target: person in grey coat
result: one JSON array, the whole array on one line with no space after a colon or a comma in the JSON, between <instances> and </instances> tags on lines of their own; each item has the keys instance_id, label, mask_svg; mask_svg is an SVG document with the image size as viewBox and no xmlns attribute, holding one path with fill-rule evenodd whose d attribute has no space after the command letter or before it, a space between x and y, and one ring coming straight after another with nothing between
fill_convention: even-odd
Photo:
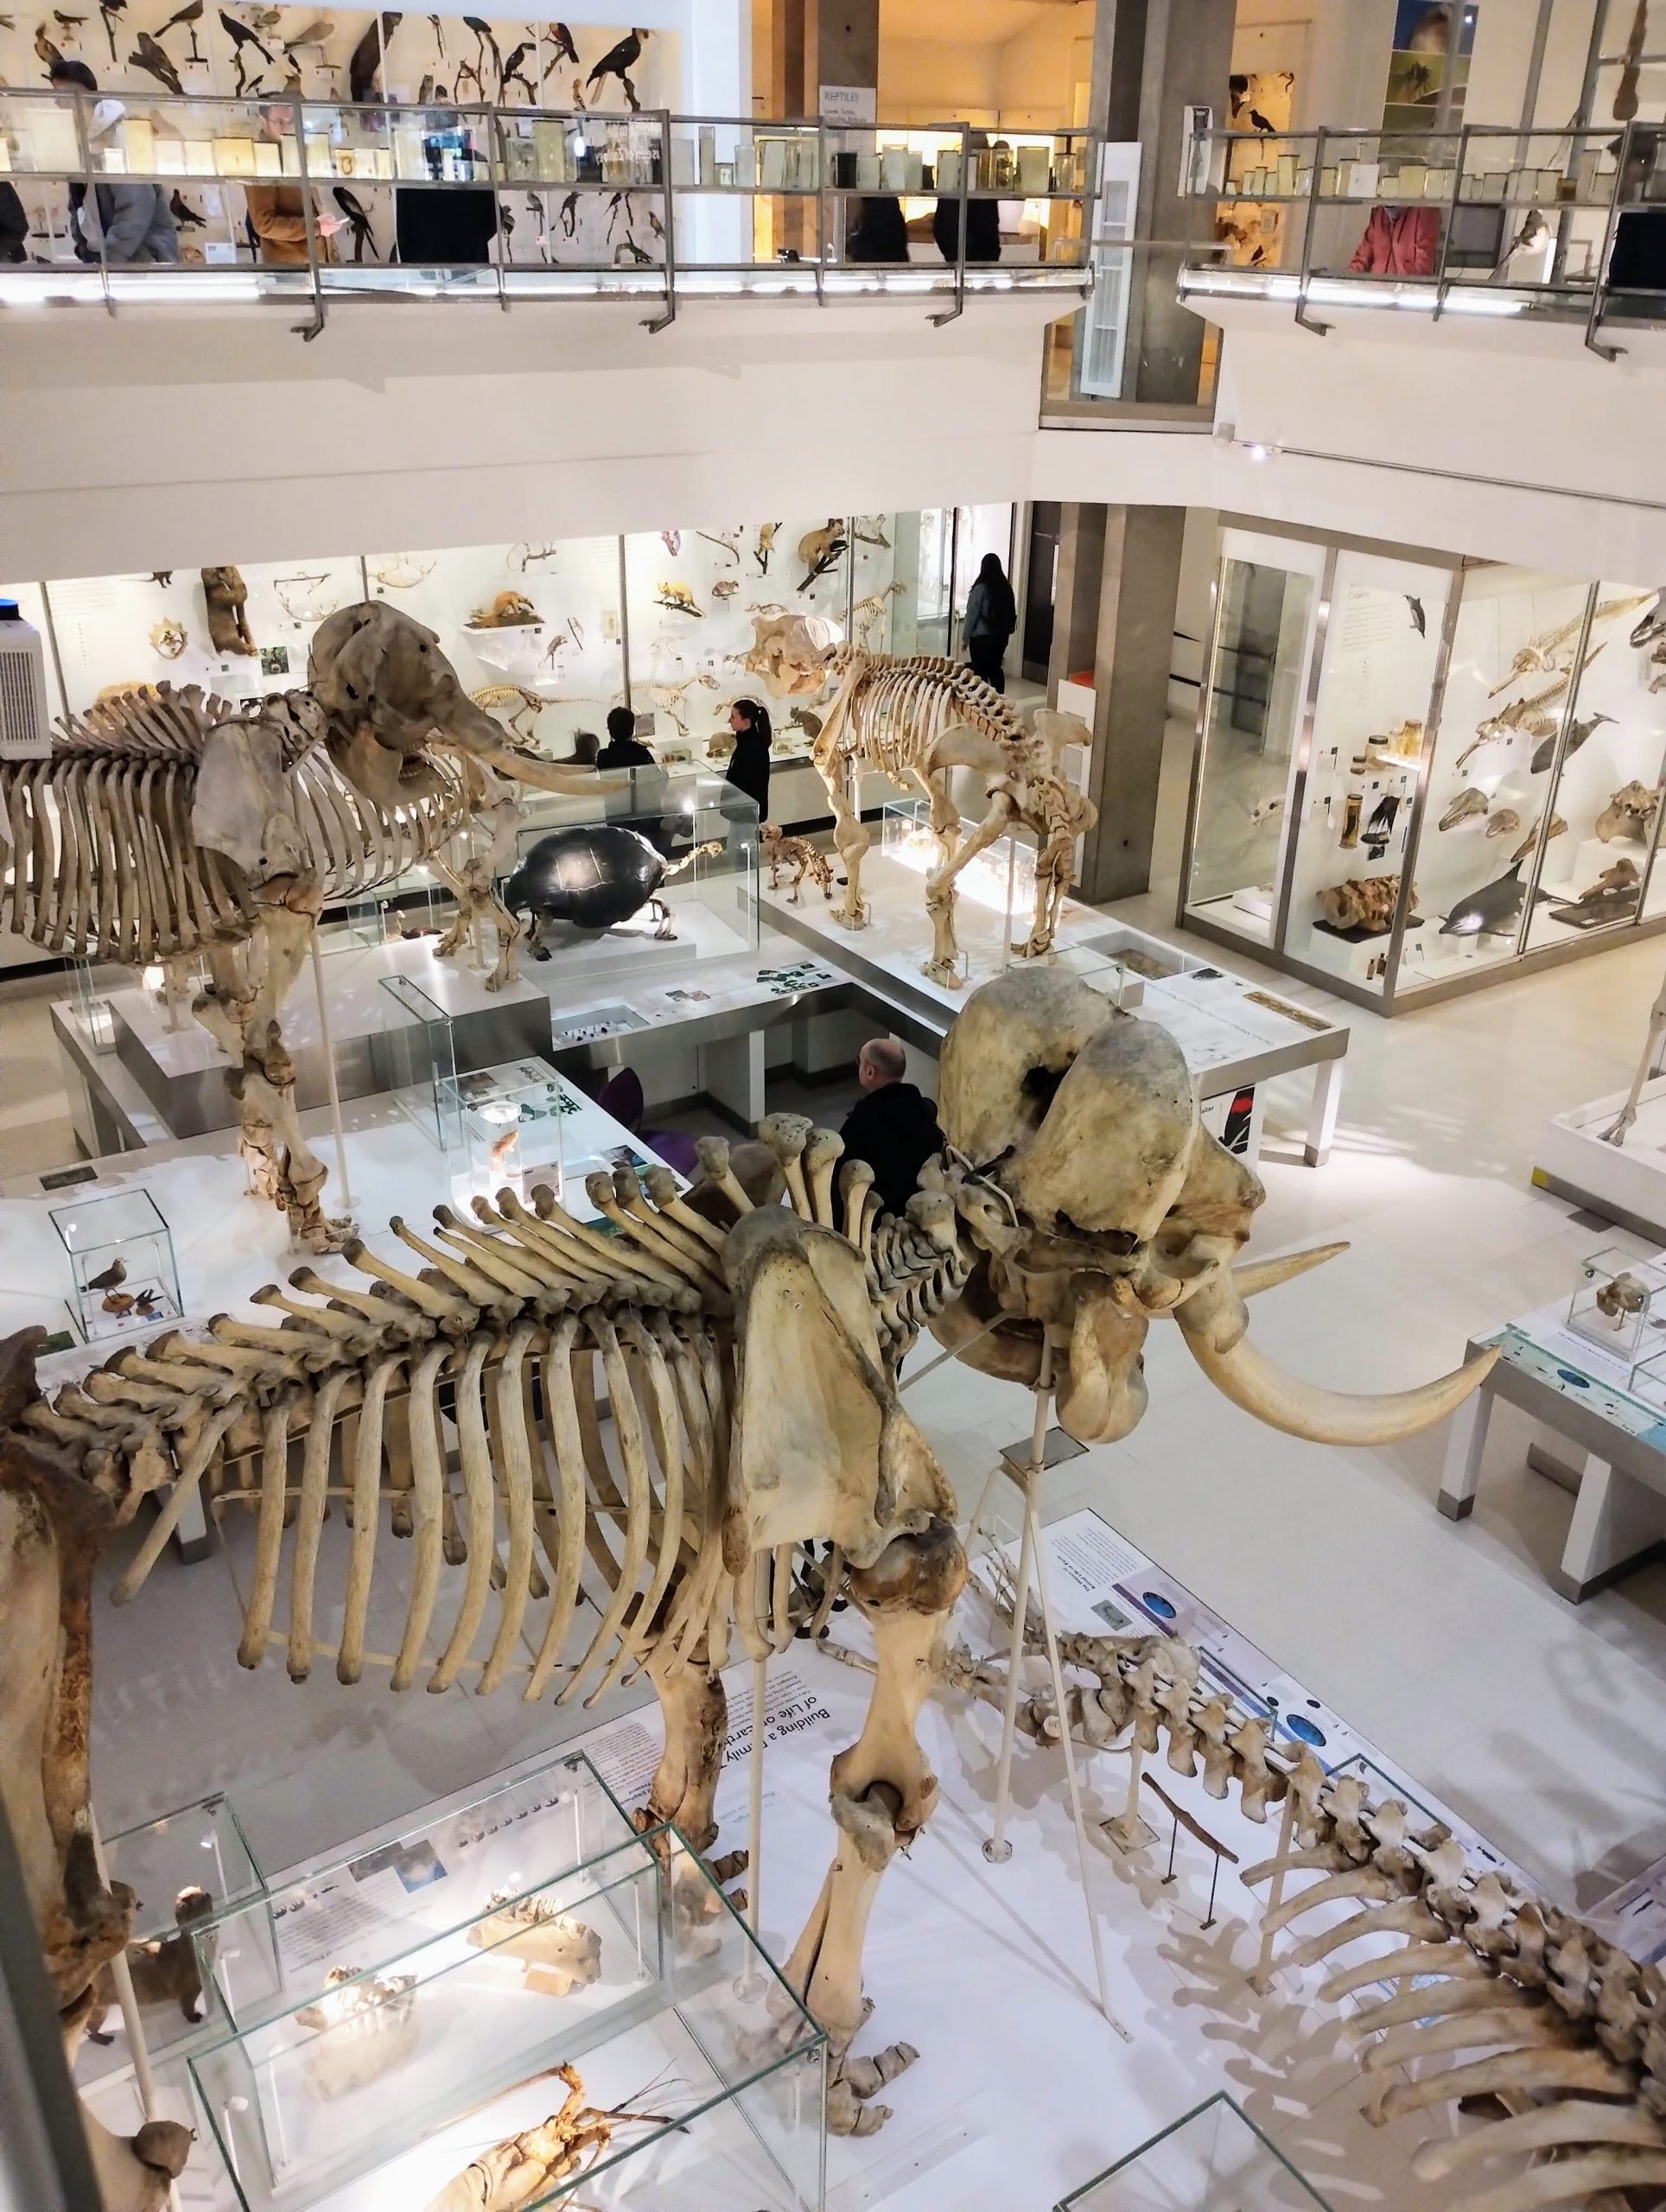
<instances>
[{"instance_id":1,"label":"person in grey coat","mask_svg":"<svg viewBox=\"0 0 1666 2212\"><path fill-rule=\"evenodd\" d=\"M111 267L177 263L180 257L177 230L165 186L135 180L97 181L78 199L72 186L73 226L90 260L98 260L101 238L105 257ZM115 142L126 111L119 99L99 99L87 121L88 148L96 164L105 143ZM85 63L66 59L53 67L49 79L55 88L97 93L97 82Z\"/></svg>"}]
</instances>

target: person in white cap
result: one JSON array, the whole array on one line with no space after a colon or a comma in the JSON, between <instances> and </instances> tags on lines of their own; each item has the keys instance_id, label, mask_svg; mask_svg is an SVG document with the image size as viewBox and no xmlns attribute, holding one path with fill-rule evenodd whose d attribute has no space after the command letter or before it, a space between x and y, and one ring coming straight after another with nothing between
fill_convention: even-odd
<instances>
[{"instance_id":1,"label":"person in white cap","mask_svg":"<svg viewBox=\"0 0 1666 2212\"><path fill-rule=\"evenodd\" d=\"M112 266L177 263L180 258L177 232L166 189L159 184L124 179L95 182L91 192L71 186L72 222L89 260L97 260L102 238L104 258ZM118 130L126 111L119 99L101 99L92 109L87 123L88 148L95 162ZM50 83L58 90L98 93L97 82L86 63L63 58L49 70Z\"/></svg>"}]
</instances>

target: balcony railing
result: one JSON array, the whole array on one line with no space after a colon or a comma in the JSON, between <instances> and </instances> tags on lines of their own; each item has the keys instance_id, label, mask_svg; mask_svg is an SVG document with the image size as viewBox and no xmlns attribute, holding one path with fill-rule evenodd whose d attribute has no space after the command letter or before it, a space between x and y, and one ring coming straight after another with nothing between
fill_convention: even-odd
<instances>
[{"instance_id":1,"label":"balcony railing","mask_svg":"<svg viewBox=\"0 0 1666 2212\"><path fill-rule=\"evenodd\" d=\"M993 143L962 122L906 132L828 123L499 107L165 95L99 102L81 92L0 90L0 166L32 216L28 263L0 267L0 307L226 302L308 308L302 334L316 335L334 304L384 298L465 298L494 302L606 298L650 304L647 328L664 328L683 301L741 296L830 300L872 295L942 301L933 321L951 321L971 298L1026 289L1080 296L1090 283L1087 212L1095 168L1093 134L1081 130L1009 133ZM85 211L84 194L136 183L165 187L181 231L179 261L125 262ZM246 189L288 186L305 235L273 248L249 221ZM475 242L461 253L442 209L436 246L436 194L474 194L466 225ZM932 216L933 243L911 246L892 210Z\"/></svg>"},{"instance_id":2,"label":"balcony railing","mask_svg":"<svg viewBox=\"0 0 1666 2212\"><path fill-rule=\"evenodd\" d=\"M1604 333L1610 322L1666 323L1666 128L1637 124L1554 130L1478 125L1419 135L1332 129L1299 132L1211 131L1192 140L1186 186L1189 197L1215 203L1216 251L1226 258L1181 268L1180 294L1188 301L1247 297L1288 302L1305 327L1326 330L1313 310L1345 307L1502 316L1548 315L1583 320L1587 346L1610 360L1623 352Z\"/></svg>"}]
</instances>

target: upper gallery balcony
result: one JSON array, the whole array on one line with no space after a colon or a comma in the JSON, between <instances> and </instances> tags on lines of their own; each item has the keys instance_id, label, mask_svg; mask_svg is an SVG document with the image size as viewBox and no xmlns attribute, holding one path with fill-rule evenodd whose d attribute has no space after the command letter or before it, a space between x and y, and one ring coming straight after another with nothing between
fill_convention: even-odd
<instances>
[{"instance_id":1,"label":"upper gallery balcony","mask_svg":"<svg viewBox=\"0 0 1666 2212\"><path fill-rule=\"evenodd\" d=\"M1323 332L1341 311L1386 309L1429 316L1530 320L1582 331L1586 346L1609 360L1627 350L1624 335L1666 324L1666 129L1634 122L1594 128L1532 129L1480 125L1414 135L1358 130L1208 131L1192 139L1186 166L1186 195L1213 206L1215 258L1188 260L1179 275L1180 298L1216 321L1228 303L1249 299L1283 302L1306 327Z\"/></svg>"},{"instance_id":2,"label":"upper gallery balcony","mask_svg":"<svg viewBox=\"0 0 1666 2212\"><path fill-rule=\"evenodd\" d=\"M336 307L391 300L463 300L497 305L605 299L639 303L648 328L664 327L684 301L919 299L939 322L989 296L1060 295L1059 313L1087 291L1094 141L1083 129L985 134L957 122L926 130L683 117L658 109L621 114L526 105L341 102L289 93L256 99L163 93L111 99L53 89L0 92L0 163L29 224L22 260L0 268L0 306L301 309L297 330L313 336ZM159 188L173 224L160 261L128 260L117 202L133 184Z\"/></svg>"}]
</instances>

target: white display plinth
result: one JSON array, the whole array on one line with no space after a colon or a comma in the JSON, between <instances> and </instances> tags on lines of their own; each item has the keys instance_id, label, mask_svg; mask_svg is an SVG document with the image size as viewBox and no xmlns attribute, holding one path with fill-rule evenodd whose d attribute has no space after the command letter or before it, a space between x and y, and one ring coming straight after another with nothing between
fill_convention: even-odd
<instances>
[{"instance_id":1,"label":"white display plinth","mask_svg":"<svg viewBox=\"0 0 1666 2212\"><path fill-rule=\"evenodd\" d=\"M1666 1076L1646 1083L1640 1097L1637 1120L1620 1146L1607 1143L1605 1137L1625 1103L1626 1091L1593 1102L1548 1120L1541 1134L1532 1180L1639 1234L1666 1240Z\"/></svg>"}]
</instances>

